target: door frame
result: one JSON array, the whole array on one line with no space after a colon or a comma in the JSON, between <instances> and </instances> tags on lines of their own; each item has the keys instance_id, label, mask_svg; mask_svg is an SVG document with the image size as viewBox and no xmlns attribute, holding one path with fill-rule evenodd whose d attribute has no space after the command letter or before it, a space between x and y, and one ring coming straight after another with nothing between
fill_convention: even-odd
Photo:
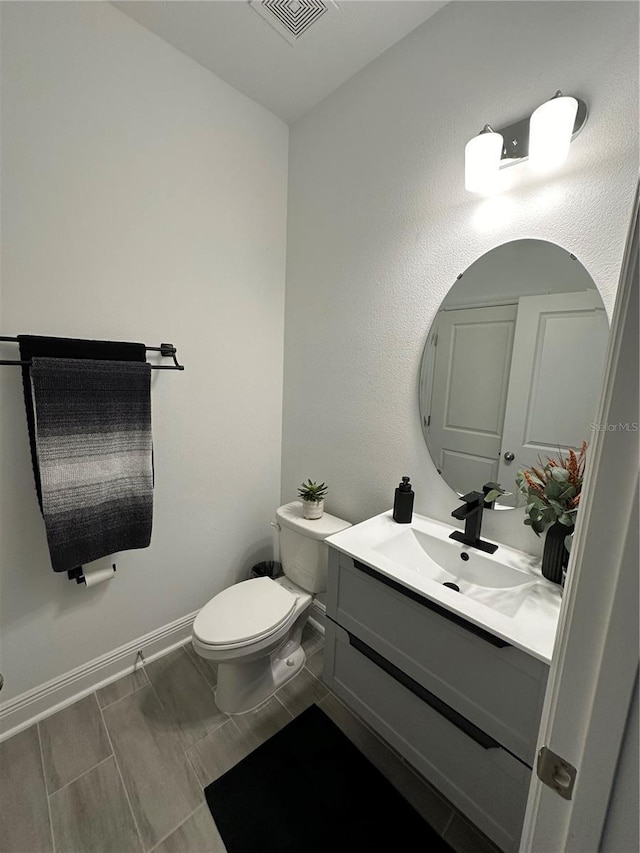
<instances>
[{"instance_id":1,"label":"door frame","mask_svg":"<svg viewBox=\"0 0 640 853\"><path fill-rule=\"evenodd\" d=\"M576 783L571 800L565 800L539 780L534 767L520 847L521 853L560 851L564 853L598 853L638 666L638 571L637 548L638 432L607 428L594 432L583 491L584 497L578 514L555 650L548 680L537 747L547 746L577 769ZM636 193L612 324L603 389L597 423L610 425L638 422L638 187Z\"/></svg>"}]
</instances>

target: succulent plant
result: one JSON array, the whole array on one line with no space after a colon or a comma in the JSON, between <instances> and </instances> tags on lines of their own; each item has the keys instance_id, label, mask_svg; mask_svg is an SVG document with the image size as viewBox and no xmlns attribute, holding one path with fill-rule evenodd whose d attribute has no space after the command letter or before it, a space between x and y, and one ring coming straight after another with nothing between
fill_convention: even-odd
<instances>
[{"instance_id":1,"label":"succulent plant","mask_svg":"<svg viewBox=\"0 0 640 853\"><path fill-rule=\"evenodd\" d=\"M298 495L304 500L314 503L321 502L324 498L328 488L324 482L320 484L313 482L309 479L306 484L303 482L299 488L298 486Z\"/></svg>"}]
</instances>

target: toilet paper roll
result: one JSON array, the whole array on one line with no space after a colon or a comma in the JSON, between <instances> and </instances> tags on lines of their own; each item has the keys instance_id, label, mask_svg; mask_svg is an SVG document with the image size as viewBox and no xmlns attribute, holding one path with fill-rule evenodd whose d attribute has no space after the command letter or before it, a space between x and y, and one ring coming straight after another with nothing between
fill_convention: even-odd
<instances>
[{"instance_id":1,"label":"toilet paper roll","mask_svg":"<svg viewBox=\"0 0 640 853\"><path fill-rule=\"evenodd\" d=\"M83 571L86 587L91 587L103 582L112 579L115 575L115 571L111 566L106 568L85 568Z\"/></svg>"}]
</instances>

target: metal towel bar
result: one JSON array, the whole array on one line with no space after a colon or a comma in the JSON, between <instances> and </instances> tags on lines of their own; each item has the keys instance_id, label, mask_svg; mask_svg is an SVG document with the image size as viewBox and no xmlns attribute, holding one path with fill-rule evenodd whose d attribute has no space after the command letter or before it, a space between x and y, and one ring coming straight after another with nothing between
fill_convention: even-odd
<instances>
[{"instance_id":1,"label":"metal towel bar","mask_svg":"<svg viewBox=\"0 0 640 853\"><path fill-rule=\"evenodd\" d=\"M161 356L166 357L172 357L174 365L151 365L151 369L178 370L183 371L185 366L179 364L176 354L177 352L176 347L169 343L162 343L159 347L145 346L146 351L160 352ZM32 363L29 361L11 360L0 360L0 365L28 366ZM18 343L18 337L0 336L0 342L13 342Z\"/></svg>"}]
</instances>

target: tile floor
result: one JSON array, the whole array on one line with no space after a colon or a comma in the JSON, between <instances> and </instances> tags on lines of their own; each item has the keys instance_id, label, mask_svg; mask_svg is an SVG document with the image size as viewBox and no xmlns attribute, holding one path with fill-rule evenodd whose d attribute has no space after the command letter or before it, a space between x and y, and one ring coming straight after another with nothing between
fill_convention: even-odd
<instances>
[{"instance_id":1,"label":"tile floor","mask_svg":"<svg viewBox=\"0 0 640 853\"><path fill-rule=\"evenodd\" d=\"M10 853L227 853L204 800L203 788L226 771L312 703L319 705L458 853L496 853L496 848L459 814L351 712L320 681L322 666L322 636L308 629L303 639L308 661L304 670L254 713L232 718L217 710L212 691L216 681L216 669L185 646L81 700L0 744L0 852Z\"/></svg>"}]
</instances>

